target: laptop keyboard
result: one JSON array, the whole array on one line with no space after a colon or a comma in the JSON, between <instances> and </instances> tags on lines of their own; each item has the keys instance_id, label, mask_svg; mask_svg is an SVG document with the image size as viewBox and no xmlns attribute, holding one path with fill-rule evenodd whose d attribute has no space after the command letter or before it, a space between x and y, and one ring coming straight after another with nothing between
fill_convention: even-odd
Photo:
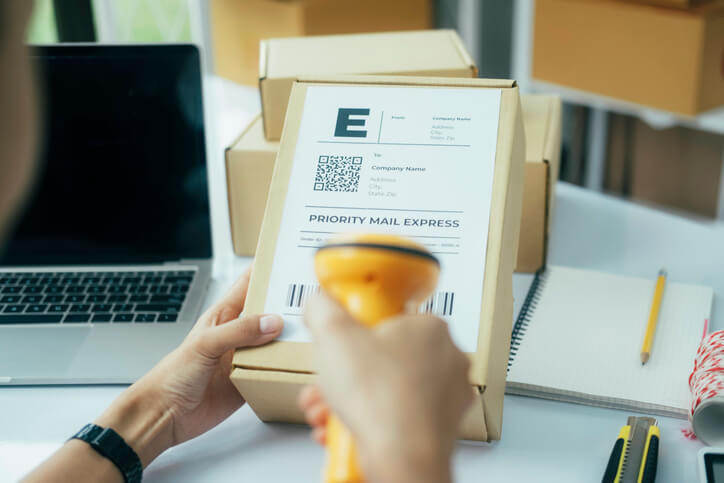
<instances>
[{"instance_id":1,"label":"laptop keyboard","mask_svg":"<svg viewBox=\"0 0 724 483\"><path fill-rule=\"evenodd\" d=\"M181 271L99 272L0 272L0 325L57 323L62 324L110 323L172 323L176 321L195 274L193 270Z\"/></svg>"}]
</instances>

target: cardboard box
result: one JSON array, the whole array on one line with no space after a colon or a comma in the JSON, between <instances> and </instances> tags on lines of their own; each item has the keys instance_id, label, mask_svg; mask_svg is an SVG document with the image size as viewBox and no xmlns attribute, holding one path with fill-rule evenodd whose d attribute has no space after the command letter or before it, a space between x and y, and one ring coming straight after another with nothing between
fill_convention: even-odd
<instances>
[{"instance_id":1,"label":"cardboard box","mask_svg":"<svg viewBox=\"0 0 724 483\"><path fill-rule=\"evenodd\" d=\"M642 121L637 121L631 155L632 163L631 195L633 199L644 200L713 218L717 216L720 181L724 156L724 136L682 127L677 127L661 130L654 129Z\"/></svg>"},{"instance_id":2,"label":"cardboard box","mask_svg":"<svg viewBox=\"0 0 724 483\"><path fill-rule=\"evenodd\" d=\"M558 178L561 144L561 101L557 96L537 95L522 95L521 102L526 140L525 178L521 229L516 271L533 273L545 265L548 236L552 222L555 182ZM258 116L226 151L226 162L230 220L234 252L241 256L254 256L279 142L265 140L262 131L261 120Z\"/></svg>"},{"instance_id":3,"label":"cardboard box","mask_svg":"<svg viewBox=\"0 0 724 483\"><path fill-rule=\"evenodd\" d=\"M708 3L712 2L717 0L618 0L621 1L627 1L635 3L643 3L647 4L660 6L664 7L686 9L691 8Z\"/></svg>"},{"instance_id":4,"label":"cardboard box","mask_svg":"<svg viewBox=\"0 0 724 483\"><path fill-rule=\"evenodd\" d=\"M254 256L261 226L274 164L279 147L279 142L267 141L264 137L260 114L247 127L232 145L225 150L228 201L232 240L235 254L242 256Z\"/></svg>"},{"instance_id":5,"label":"cardboard box","mask_svg":"<svg viewBox=\"0 0 724 483\"><path fill-rule=\"evenodd\" d=\"M308 86L331 83L358 85L456 87L496 88L501 90L501 104L499 120L483 291L476 353L469 354L471 359L470 382L476 400L465 418L461 434L465 439L484 440L499 439L501 434L503 398L512 324L512 277L519 236L525 144L518 89L513 81L359 76L318 79L300 79L293 87L285 130L275 168L249 289L245 311L259 314L264 308L287 191ZM237 350L234 357L231 380L259 417L265 421L304 423L303 415L296 405L296 397L300 388L314 380L314 347L311 343L289 342L275 342L265 346Z\"/></svg>"},{"instance_id":6,"label":"cardboard box","mask_svg":"<svg viewBox=\"0 0 724 483\"><path fill-rule=\"evenodd\" d=\"M724 136L683 127L656 129L633 117L621 115L612 115L609 124L613 129L609 132L607 163L607 180L606 187L609 191L625 195L637 200L702 216L713 218L717 216L724 151Z\"/></svg>"},{"instance_id":7,"label":"cardboard box","mask_svg":"<svg viewBox=\"0 0 724 483\"><path fill-rule=\"evenodd\" d=\"M597 0L537 0L535 12L533 78L654 108L690 116L724 104L724 8L720 1L688 10L666 9L632 3Z\"/></svg>"},{"instance_id":8,"label":"cardboard box","mask_svg":"<svg viewBox=\"0 0 724 483\"><path fill-rule=\"evenodd\" d=\"M429 30L424 31L332 36L325 36L263 40L261 44L259 85L261 97L265 136L270 140L280 140L292 84L297 77L348 74L396 75L442 77L477 77L477 68L454 30Z\"/></svg>"},{"instance_id":9,"label":"cardboard box","mask_svg":"<svg viewBox=\"0 0 724 483\"><path fill-rule=\"evenodd\" d=\"M273 38L370 32L417 30L432 28L433 16L431 0L366 0L362 1L348 0L214 0L211 4L211 20L213 40L214 67L217 74L241 84L257 85L259 76L259 42L265 38Z\"/></svg>"},{"instance_id":10,"label":"cardboard box","mask_svg":"<svg viewBox=\"0 0 724 483\"><path fill-rule=\"evenodd\" d=\"M516 271L532 273L544 266L546 259L548 239L554 211L555 187L560 167L562 116L562 104L559 97L544 95L522 95L521 102L526 141L526 155L522 217Z\"/></svg>"}]
</instances>

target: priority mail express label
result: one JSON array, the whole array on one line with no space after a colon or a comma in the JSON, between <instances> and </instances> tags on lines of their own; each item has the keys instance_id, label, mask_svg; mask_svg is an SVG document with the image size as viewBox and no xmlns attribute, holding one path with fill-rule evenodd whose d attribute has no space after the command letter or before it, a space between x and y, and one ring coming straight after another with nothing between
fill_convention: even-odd
<instances>
[{"instance_id":1,"label":"priority mail express label","mask_svg":"<svg viewBox=\"0 0 724 483\"><path fill-rule=\"evenodd\" d=\"M282 314L286 325L280 340L304 342L311 340L302 319L305 301L319 290L315 280L313 260L316 249L329 238L342 233L389 233L407 237L423 245L441 261L441 275L437 291L419 310L435 313L447 320L454 341L464 352L475 352L477 345L501 96L500 89L367 86L330 86L308 86L264 312Z\"/></svg>"}]
</instances>

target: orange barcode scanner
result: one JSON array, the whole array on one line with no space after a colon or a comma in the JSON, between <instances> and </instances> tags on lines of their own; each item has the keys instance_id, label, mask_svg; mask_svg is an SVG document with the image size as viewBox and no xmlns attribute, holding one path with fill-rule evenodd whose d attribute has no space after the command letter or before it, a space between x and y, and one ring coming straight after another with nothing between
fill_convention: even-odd
<instances>
[{"instance_id":1,"label":"orange barcode scanner","mask_svg":"<svg viewBox=\"0 0 724 483\"><path fill-rule=\"evenodd\" d=\"M372 327L388 318L416 309L433 291L437 283L440 268L439 261L422 246L407 239L391 235L375 235L367 234L338 237L318 249L315 256L315 270L322 289L344 306L353 318L367 327ZM324 479L328 483L355 483L365 481L357 463L354 441L349 432L333 413L327 421L327 465Z\"/></svg>"}]
</instances>

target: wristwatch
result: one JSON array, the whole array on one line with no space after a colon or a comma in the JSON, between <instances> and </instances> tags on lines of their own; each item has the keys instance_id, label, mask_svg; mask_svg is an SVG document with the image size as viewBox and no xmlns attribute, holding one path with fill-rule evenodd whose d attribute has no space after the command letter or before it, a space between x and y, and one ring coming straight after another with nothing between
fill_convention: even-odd
<instances>
[{"instance_id":1,"label":"wristwatch","mask_svg":"<svg viewBox=\"0 0 724 483\"><path fill-rule=\"evenodd\" d=\"M126 443L120 435L110 428L103 428L94 424L88 424L69 439L78 439L86 442L96 451L103 456L111 461L119 470L123 476L126 483L140 483L142 478L142 473L143 469L139 458L135 451Z\"/></svg>"}]
</instances>

